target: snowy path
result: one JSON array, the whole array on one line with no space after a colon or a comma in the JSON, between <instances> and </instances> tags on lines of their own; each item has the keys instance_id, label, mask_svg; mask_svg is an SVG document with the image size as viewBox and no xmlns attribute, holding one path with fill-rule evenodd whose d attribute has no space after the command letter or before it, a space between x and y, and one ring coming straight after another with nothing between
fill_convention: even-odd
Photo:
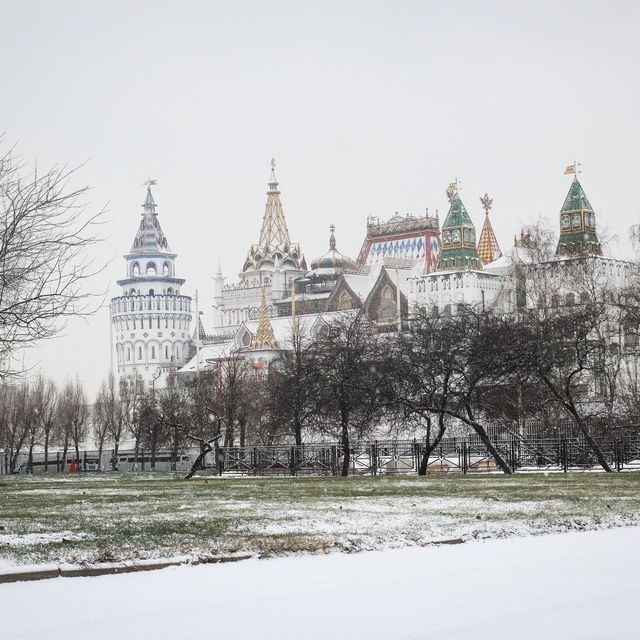
<instances>
[{"instance_id":1,"label":"snowy path","mask_svg":"<svg viewBox=\"0 0 640 640\"><path fill-rule=\"evenodd\" d=\"M3 638L43 638L42 624L48 625L47 637L68 635L72 620L81 635L96 640L128 637L167 638L301 639L306 640L335 638L375 640L490 637L494 638L628 639L640 637L640 617L637 609L640 598L640 527L602 531L499 540L446 547L415 548L349 555L303 556L225 565L174 568L155 572L91 578L62 578L39 582L0 585L0 626Z\"/></svg>"}]
</instances>

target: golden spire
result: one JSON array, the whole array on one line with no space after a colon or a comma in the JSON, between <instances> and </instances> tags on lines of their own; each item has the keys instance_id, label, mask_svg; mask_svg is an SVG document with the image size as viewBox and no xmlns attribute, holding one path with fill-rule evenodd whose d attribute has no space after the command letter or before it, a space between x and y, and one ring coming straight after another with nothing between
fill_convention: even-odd
<instances>
[{"instance_id":1,"label":"golden spire","mask_svg":"<svg viewBox=\"0 0 640 640\"><path fill-rule=\"evenodd\" d=\"M502 254L496 237L489 219L489 213L491 209L493 201L486 192L480 199L482 205L485 212L485 219L478 245L478 254L483 265L486 265L500 257Z\"/></svg>"},{"instance_id":2,"label":"golden spire","mask_svg":"<svg viewBox=\"0 0 640 640\"><path fill-rule=\"evenodd\" d=\"M266 298L265 288L263 286L262 293L262 299L259 318L259 321L254 338L250 347L255 350L266 349L275 349L278 347L270 320Z\"/></svg>"},{"instance_id":3,"label":"golden spire","mask_svg":"<svg viewBox=\"0 0 640 640\"><path fill-rule=\"evenodd\" d=\"M275 158L271 159L271 175L269 183L269 189L267 193L267 200L258 245L260 248L267 247L283 247L291 243L278 188L278 183L275 174Z\"/></svg>"}]
</instances>

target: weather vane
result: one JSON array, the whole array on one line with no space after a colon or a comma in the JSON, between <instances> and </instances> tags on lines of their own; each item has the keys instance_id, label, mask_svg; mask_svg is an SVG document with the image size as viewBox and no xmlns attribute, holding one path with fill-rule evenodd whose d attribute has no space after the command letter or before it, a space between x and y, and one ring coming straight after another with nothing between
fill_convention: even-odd
<instances>
[{"instance_id":1,"label":"weather vane","mask_svg":"<svg viewBox=\"0 0 640 640\"><path fill-rule=\"evenodd\" d=\"M489 197L489 195L485 192L484 196L480 197L480 201L484 210L486 215L488 215L492 207L493 199Z\"/></svg>"},{"instance_id":2,"label":"weather vane","mask_svg":"<svg viewBox=\"0 0 640 640\"><path fill-rule=\"evenodd\" d=\"M143 186L147 186L149 188L157 184L157 180L152 178L148 177L146 181L143 184Z\"/></svg>"},{"instance_id":3,"label":"weather vane","mask_svg":"<svg viewBox=\"0 0 640 640\"><path fill-rule=\"evenodd\" d=\"M455 181L449 184L446 191L448 199L450 203L457 195L461 187L461 183L456 177Z\"/></svg>"}]
</instances>

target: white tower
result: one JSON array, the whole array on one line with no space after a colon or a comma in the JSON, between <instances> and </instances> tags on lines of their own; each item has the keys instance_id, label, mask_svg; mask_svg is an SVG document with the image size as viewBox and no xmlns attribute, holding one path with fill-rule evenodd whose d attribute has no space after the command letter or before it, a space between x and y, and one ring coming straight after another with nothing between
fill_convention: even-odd
<instances>
[{"instance_id":1,"label":"white tower","mask_svg":"<svg viewBox=\"0 0 640 640\"><path fill-rule=\"evenodd\" d=\"M155 389L165 386L167 377L188 361L191 342L189 328L191 320L191 297L179 294L185 280L175 276L175 259L178 255L171 252L158 220L155 203L151 191L151 186L156 181L149 180L141 221L130 252L125 256L127 277L116 282L122 289L122 295L111 299L111 313L115 347L116 372L120 379L134 380L143 388L153 385Z\"/></svg>"}]
</instances>

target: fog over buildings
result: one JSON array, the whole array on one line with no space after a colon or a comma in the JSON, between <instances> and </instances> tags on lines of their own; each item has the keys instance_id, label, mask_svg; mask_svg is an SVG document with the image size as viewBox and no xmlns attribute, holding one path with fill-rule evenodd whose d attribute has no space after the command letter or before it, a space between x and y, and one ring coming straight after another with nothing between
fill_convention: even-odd
<instances>
[{"instance_id":1,"label":"fog over buildings","mask_svg":"<svg viewBox=\"0 0 640 640\"><path fill-rule=\"evenodd\" d=\"M185 2L35 2L4 2L0 28L1 78L0 123L7 144L43 168L55 163L83 164L77 179L92 186L90 208L108 207L105 240L96 250L96 261L109 263L94 283L107 300L118 292L116 280L124 276L124 258L136 234L148 176L157 179L153 197L189 296L197 289L208 322L218 260L229 278L240 272L249 245L258 240L272 155L278 160L278 177L288 228L309 262L326 251L329 225L334 223L341 252L356 259L365 234L367 216L447 211L446 186L458 177L469 214L479 230L484 216L478 197L487 192L493 197L492 224L503 250L523 223L544 215L554 224L569 185L563 169L575 160L582 163L581 181L598 216L600 240L611 237L608 250L617 257L631 256L628 227L640 221L640 206L635 181L640 169L637 84L639 7L634 3L382 2ZM106 307L89 319L70 322L64 336L27 353L24 362L60 379L78 374L93 394L109 368L109 315Z\"/></svg>"}]
</instances>

